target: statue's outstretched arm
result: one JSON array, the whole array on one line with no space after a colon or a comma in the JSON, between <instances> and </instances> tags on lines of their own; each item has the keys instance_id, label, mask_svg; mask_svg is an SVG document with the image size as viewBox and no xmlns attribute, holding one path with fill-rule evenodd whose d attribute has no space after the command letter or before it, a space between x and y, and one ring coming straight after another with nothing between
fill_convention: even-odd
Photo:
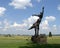
<instances>
[{"instance_id":1,"label":"statue's outstretched arm","mask_svg":"<svg viewBox=\"0 0 60 48\"><path fill-rule=\"evenodd\" d=\"M31 15L34 16L39 16L39 13L38 15L36 14Z\"/></svg>"},{"instance_id":2,"label":"statue's outstretched arm","mask_svg":"<svg viewBox=\"0 0 60 48\"><path fill-rule=\"evenodd\" d=\"M44 13L44 7L42 7L42 13Z\"/></svg>"}]
</instances>

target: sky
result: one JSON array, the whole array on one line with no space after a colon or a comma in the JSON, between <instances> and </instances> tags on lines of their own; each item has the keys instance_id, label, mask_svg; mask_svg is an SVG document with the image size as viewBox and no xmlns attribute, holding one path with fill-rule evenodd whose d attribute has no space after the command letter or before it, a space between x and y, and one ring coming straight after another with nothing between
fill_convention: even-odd
<instances>
[{"instance_id":1,"label":"sky","mask_svg":"<svg viewBox=\"0 0 60 48\"><path fill-rule=\"evenodd\" d=\"M34 33L34 29L30 30L28 30L32 25L35 21L36 23L36 20L39 18L36 16L31 16L34 14L39 14L42 10L43 5L44 7L44 14L42 20L41 24L40 22L40 27L39 34L49 34L49 32L52 32L52 34L60 34L60 21L59 23L60 19L60 0L0 0L0 34L14 34L27 35L34 35L35 31Z\"/></svg>"}]
</instances>

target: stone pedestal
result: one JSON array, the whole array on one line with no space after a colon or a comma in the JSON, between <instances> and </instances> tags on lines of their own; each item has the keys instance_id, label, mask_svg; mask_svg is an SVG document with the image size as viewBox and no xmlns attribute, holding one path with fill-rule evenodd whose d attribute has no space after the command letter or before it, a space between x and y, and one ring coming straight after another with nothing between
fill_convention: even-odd
<instances>
[{"instance_id":1,"label":"stone pedestal","mask_svg":"<svg viewBox=\"0 0 60 48\"><path fill-rule=\"evenodd\" d=\"M32 36L31 39L32 42L35 43L46 44L47 42L47 36L45 34L41 34L37 36Z\"/></svg>"}]
</instances>

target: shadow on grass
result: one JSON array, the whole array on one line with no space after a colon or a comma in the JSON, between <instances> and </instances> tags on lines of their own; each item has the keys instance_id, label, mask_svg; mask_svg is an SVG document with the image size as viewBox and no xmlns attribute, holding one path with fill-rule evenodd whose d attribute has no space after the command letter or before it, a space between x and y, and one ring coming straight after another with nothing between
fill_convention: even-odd
<instances>
[{"instance_id":1,"label":"shadow on grass","mask_svg":"<svg viewBox=\"0 0 60 48\"><path fill-rule=\"evenodd\" d=\"M32 44L32 45L20 46L18 47L21 48L60 48L60 44Z\"/></svg>"}]
</instances>

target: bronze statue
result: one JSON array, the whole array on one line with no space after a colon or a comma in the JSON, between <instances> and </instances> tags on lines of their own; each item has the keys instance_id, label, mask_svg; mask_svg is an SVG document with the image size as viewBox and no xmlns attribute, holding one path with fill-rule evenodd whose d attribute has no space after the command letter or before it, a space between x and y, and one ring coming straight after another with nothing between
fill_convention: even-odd
<instances>
[{"instance_id":1,"label":"bronze statue","mask_svg":"<svg viewBox=\"0 0 60 48\"><path fill-rule=\"evenodd\" d=\"M35 31L35 36L38 36L39 34L39 24L40 24L43 17L44 9L44 7L42 7L42 12L39 12L41 13L37 15L35 14L32 16L38 16L40 18L38 19L37 20L28 30L33 29L34 27Z\"/></svg>"}]
</instances>

